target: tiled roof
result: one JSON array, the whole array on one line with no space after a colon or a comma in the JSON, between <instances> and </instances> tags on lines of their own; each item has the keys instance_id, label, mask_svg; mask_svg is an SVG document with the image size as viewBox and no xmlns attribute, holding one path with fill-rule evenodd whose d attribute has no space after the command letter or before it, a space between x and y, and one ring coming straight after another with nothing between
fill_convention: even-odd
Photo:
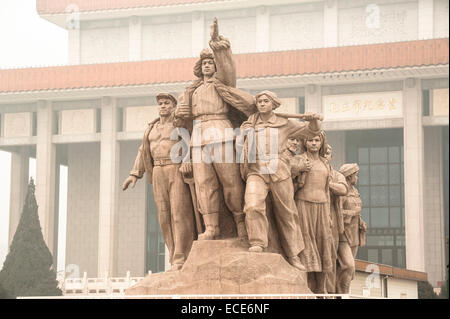
<instances>
[{"instance_id":1,"label":"tiled roof","mask_svg":"<svg viewBox=\"0 0 450 319\"><path fill-rule=\"evenodd\" d=\"M39 14L52 14L65 13L67 8L75 3L81 12L86 11L112 10L117 9L152 7L174 5L180 5L198 3L212 2L225 1L223 0L76 0L78 1L70 0L36 0L36 6Z\"/></svg>"},{"instance_id":2,"label":"tiled roof","mask_svg":"<svg viewBox=\"0 0 450 319\"><path fill-rule=\"evenodd\" d=\"M449 39L439 39L355 46L288 51L241 54L234 55L236 63L238 78L257 78L352 71L439 65L445 65L449 63ZM110 87L185 82L195 79L192 71L196 58L179 59L82 65L4 70L0 70L0 93L11 92L70 89L81 88Z\"/></svg>"},{"instance_id":3,"label":"tiled roof","mask_svg":"<svg viewBox=\"0 0 450 319\"><path fill-rule=\"evenodd\" d=\"M396 278L403 279L418 281L427 281L427 273L401 268L397 268L392 266L373 263L371 262L359 260L355 260L355 266L356 270L370 273L375 271L375 266L380 275L384 275L391 276Z\"/></svg>"}]
</instances>

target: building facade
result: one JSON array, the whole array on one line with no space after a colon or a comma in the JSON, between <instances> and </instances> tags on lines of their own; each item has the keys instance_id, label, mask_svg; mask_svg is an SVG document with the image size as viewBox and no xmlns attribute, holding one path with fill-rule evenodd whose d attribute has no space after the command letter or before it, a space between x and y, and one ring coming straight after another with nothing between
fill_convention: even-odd
<instances>
[{"instance_id":1,"label":"building facade","mask_svg":"<svg viewBox=\"0 0 450 319\"><path fill-rule=\"evenodd\" d=\"M36 194L44 237L56 259L57 245L59 165L68 166L66 265L75 265L90 277L119 276L130 271L132 276L142 276L149 271L163 271L167 265L165 246L159 228L151 185L142 179L134 189L122 193L121 184L131 170L146 124L157 116L155 95L162 90L178 95L194 78L192 68L200 51L207 46L210 22L218 17L220 33L230 39L238 73L238 87L254 94L264 89L275 91L283 102L281 112L319 112L325 115L324 127L333 150L333 166L338 169L343 163L356 162L360 167L359 189L363 203L363 218L368 223L367 246L360 248L357 259L427 273L429 281L436 287L445 281L448 261L448 123L449 103L448 0L361 0L355 1L331 0L281 0L277 1L259 0L135 0L107 2L37 0L37 9L41 17L66 29L69 35L69 66L0 70L0 148L12 153L10 217L10 241L18 223L27 183L29 158L36 158Z\"/></svg>"}]
</instances>

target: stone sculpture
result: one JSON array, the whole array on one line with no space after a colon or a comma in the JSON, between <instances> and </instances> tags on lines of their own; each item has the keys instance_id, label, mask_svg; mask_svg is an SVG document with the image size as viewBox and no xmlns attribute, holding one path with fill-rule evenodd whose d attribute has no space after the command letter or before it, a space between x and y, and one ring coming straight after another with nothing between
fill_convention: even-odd
<instances>
[{"instance_id":1,"label":"stone sculpture","mask_svg":"<svg viewBox=\"0 0 450 319\"><path fill-rule=\"evenodd\" d=\"M241 129L246 137L247 152L254 147L256 151L255 163L244 162L243 174L246 179L245 198L245 205L244 210L246 218L246 224L250 246L249 251L254 252L262 252L268 245L268 223L266 215L266 198L270 192L272 197L275 219L278 226L281 245L290 264L301 270L306 270L300 262L298 255L303 248L303 241L297 229L296 218L297 213L294 200L294 191L289 164L279 156L284 150L288 137L304 137L316 135L320 128L320 121L314 113L304 119L310 123L289 120L278 116L272 111L282 104L274 92L262 91L256 95L257 113L251 115L247 121L242 124ZM277 134L277 144L275 148L266 138L272 134ZM249 134L248 130L254 133Z\"/></svg>"},{"instance_id":2,"label":"stone sculpture","mask_svg":"<svg viewBox=\"0 0 450 319\"><path fill-rule=\"evenodd\" d=\"M238 236L243 239L247 235L244 221L243 204L244 185L239 172L239 164L235 162L228 162L222 157L217 159L217 155L212 152L218 150L224 157L227 150L226 143L233 145L235 137L227 135L226 130L237 126L249 115L254 111L254 99L250 94L236 89L236 72L229 41L218 33L218 25L216 19L211 27L211 39L209 43L212 51L207 49L203 50L194 68L194 73L197 77L193 84L186 89L184 96L175 114L176 118L195 120L193 129L191 145L193 149L193 171L199 210L203 217L206 229L204 233L199 235L198 240L216 239L220 234L219 221L220 199L220 192L223 192L224 202L232 213L237 227ZM212 136L207 136L211 129L215 132ZM205 155L209 160L203 159Z\"/></svg>"},{"instance_id":3,"label":"stone sculpture","mask_svg":"<svg viewBox=\"0 0 450 319\"><path fill-rule=\"evenodd\" d=\"M297 177L299 186L295 196L299 219L300 229L302 234L305 247L300 254L300 259L305 266L308 273L308 285L313 292L322 294L326 292L326 277L328 272L332 271L333 267L333 250L332 223L330 214L329 197L329 187L331 175L331 167L324 155L327 148L325 133L321 132L315 136L303 139L303 150L302 157L310 162L311 166L310 170Z\"/></svg>"},{"instance_id":4,"label":"stone sculpture","mask_svg":"<svg viewBox=\"0 0 450 319\"><path fill-rule=\"evenodd\" d=\"M327 273L326 284L326 289L328 293L336 293L336 275L337 259L339 243L339 235L344 233L343 209L342 198L348 193L348 188L345 176L331 167L331 178L329 183L330 197L330 210L332 222L333 252L333 270ZM332 148L329 144L324 155L326 159L330 162L332 158Z\"/></svg>"},{"instance_id":5,"label":"stone sculpture","mask_svg":"<svg viewBox=\"0 0 450 319\"><path fill-rule=\"evenodd\" d=\"M133 168L123 185L124 191L146 173L149 182L153 184L159 220L164 238L170 252L171 272L147 276L142 282L127 290L127 294L167 294L276 293L324 293L347 292L354 272L354 259L358 245L363 245L365 226L360 217L361 203L355 185L357 178L357 164L345 164L338 173L330 166L331 148L321 127L322 117L319 113L285 114L273 112L282 103L274 92L265 90L253 96L236 88L236 72L229 41L219 34L216 18L211 27L210 49L203 50L194 68L196 79L179 97L179 107L174 96L168 93L157 94L160 118L150 123L146 131ZM219 222L222 199L233 218L237 231L237 238L221 238L225 226ZM181 131L186 127L191 135L186 140ZM183 151L172 151L180 142ZM296 121L289 118L301 118L304 122Z\"/></svg>"},{"instance_id":6,"label":"stone sculpture","mask_svg":"<svg viewBox=\"0 0 450 319\"><path fill-rule=\"evenodd\" d=\"M190 251L195 235L193 205L189 187L185 182L181 173L181 164L172 162L170 155L171 149L179 141L170 139L174 128L174 112L177 102L174 96L168 93L158 93L157 98L160 117L149 124L146 130L133 167L129 177L125 180L122 189L126 190L131 183L132 188L145 172L149 183L154 185L155 200L158 212L158 217L164 239L169 251L170 256L171 270L177 270L181 269Z\"/></svg>"},{"instance_id":7,"label":"stone sculpture","mask_svg":"<svg viewBox=\"0 0 450 319\"><path fill-rule=\"evenodd\" d=\"M362 220L361 213L362 203L358 191L355 186L358 179L359 166L354 162L349 164L344 164L339 170L341 174L345 176L348 186L348 192L343 201L343 212L344 232L339 235L338 262L336 287L338 293L349 293L350 283L354 276L355 270L355 257L359 246L365 246L366 223Z\"/></svg>"}]
</instances>

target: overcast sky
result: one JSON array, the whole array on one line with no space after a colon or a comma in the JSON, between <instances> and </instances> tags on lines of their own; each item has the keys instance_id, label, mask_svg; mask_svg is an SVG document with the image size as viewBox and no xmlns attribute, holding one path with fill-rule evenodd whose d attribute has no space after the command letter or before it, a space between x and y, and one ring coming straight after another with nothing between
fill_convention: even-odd
<instances>
[{"instance_id":1,"label":"overcast sky","mask_svg":"<svg viewBox=\"0 0 450 319\"><path fill-rule=\"evenodd\" d=\"M36 4L35 0L0 0L0 39L1 43L0 56L0 69L8 68L27 67L50 65L59 65L67 63L67 31L40 18L36 11ZM9 216L10 160L10 154L0 150L0 270L2 267L7 251ZM30 175L35 175L35 161L31 161ZM67 170L63 170L63 176L64 178ZM65 207L63 195L62 206ZM65 225L65 220L59 225ZM60 264L57 269L61 269Z\"/></svg>"}]
</instances>

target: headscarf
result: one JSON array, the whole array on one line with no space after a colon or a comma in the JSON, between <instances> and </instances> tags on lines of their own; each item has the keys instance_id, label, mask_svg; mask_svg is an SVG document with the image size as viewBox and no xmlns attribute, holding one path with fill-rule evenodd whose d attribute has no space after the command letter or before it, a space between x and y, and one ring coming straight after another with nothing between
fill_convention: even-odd
<instances>
[{"instance_id":1,"label":"headscarf","mask_svg":"<svg viewBox=\"0 0 450 319\"><path fill-rule=\"evenodd\" d=\"M275 93L271 91L266 90L259 92L255 97L255 106L257 101L260 96L265 95L272 101L273 105L273 109L274 109L278 108L281 104L281 100L277 97L276 93Z\"/></svg>"}]
</instances>

